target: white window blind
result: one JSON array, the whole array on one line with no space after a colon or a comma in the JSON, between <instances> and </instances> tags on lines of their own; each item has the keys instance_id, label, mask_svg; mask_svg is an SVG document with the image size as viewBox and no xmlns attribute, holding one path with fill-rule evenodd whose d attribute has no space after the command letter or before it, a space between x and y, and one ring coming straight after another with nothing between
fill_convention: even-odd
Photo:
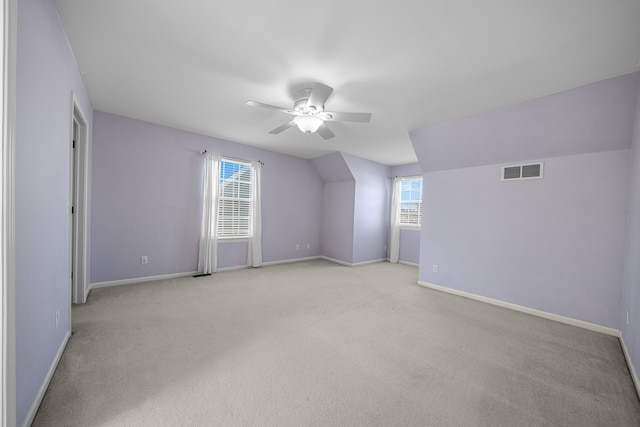
<instances>
[{"instance_id":1,"label":"white window blind","mask_svg":"<svg viewBox=\"0 0 640 427\"><path fill-rule=\"evenodd\" d=\"M421 225L422 209L422 177L411 177L407 178L402 178L401 187L400 212L400 226L404 225L417 226Z\"/></svg>"},{"instance_id":2,"label":"white window blind","mask_svg":"<svg viewBox=\"0 0 640 427\"><path fill-rule=\"evenodd\" d=\"M249 237L251 233L252 196L253 192L252 183L252 168L250 164L233 160L222 159L220 166L220 175L218 221L217 233L219 238L226 238Z\"/></svg>"}]
</instances>

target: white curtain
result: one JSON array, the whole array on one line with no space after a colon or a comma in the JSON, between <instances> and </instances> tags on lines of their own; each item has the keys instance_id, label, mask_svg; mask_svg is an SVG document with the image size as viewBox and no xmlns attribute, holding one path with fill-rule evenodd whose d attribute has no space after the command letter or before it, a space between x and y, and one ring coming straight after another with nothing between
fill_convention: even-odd
<instances>
[{"instance_id":1,"label":"white curtain","mask_svg":"<svg viewBox=\"0 0 640 427\"><path fill-rule=\"evenodd\" d=\"M262 264L261 228L261 199L260 178L261 166L259 162L251 162L252 172L252 185L253 189L252 206L252 214L251 235L249 239L248 248L247 264L251 267L260 267Z\"/></svg>"},{"instance_id":2,"label":"white curtain","mask_svg":"<svg viewBox=\"0 0 640 427\"><path fill-rule=\"evenodd\" d=\"M209 274L217 271L217 231L216 233L218 210L219 172L220 170L220 157L211 153L207 153L205 157L203 191L203 205L199 253L198 270L200 274Z\"/></svg>"},{"instance_id":3,"label":"white curtain","mask_svg":"<svg viewBox=\"0 0 640 427\"><path fill-rule=\"evenodd\" d=\"M393 186L391 208L390 237L390 262L397 263L399 259L400 231L400 208L402 177L396 177L393 182Z\"/></svg>"}]
</instances>

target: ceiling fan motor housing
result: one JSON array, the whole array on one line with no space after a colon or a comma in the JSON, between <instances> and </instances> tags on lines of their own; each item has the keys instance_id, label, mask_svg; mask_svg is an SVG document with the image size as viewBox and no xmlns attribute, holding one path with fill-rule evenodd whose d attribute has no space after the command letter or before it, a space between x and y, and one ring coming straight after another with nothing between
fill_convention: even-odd
<instances>
[{"instance_id":1,"label":"ceiling fan motor housing","mask_svg":"<svg viewBox=\"0 0 640 427\"><path fill-rule=\"evenodd\" d=\"M307 88L302 90L299 98L295 101L294 106L294 110L304 114L316 114L324 110L324 106L318 109L314 106L308 105L309 98L312 90L312 88Z\"/></svg>"},{"instance_id":2,"label":"ceiling fan motor housing","mask_svg":"<svg viewBox=\"0 0 640 427\"><path fill-rule=\"evenodd\" d=\"M325 140L335 137L335 135L324 122L329 120L336 121L369 122L371 118L371 113L339 113L325 112L325 103L334 89L321 83L315 82L311 88L306 88L301 91L299 97L294 103L293 110L249 100L247 104L251 106L255 106L278 111L295 116L294 119L276 128L269 132L271 134L278 134L288 129L293 126L297 126L300 131L307 134L311 134L316 132Z\"/></svg>"}]
</instances>

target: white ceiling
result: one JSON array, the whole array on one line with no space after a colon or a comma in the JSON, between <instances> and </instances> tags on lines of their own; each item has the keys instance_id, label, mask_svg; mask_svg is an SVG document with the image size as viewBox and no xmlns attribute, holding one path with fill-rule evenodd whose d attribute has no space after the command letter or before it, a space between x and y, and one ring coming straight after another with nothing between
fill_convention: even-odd
<instances>
[{"instance_id":1,"label":"white ceiling","mask_svg":"<svg viewBox=\"0 0 640 427\"><path fill-rule=\"evenodd\" d=\"M640 56L640 0L408 0L382 1L326 0L317 2L294 0L246 0L224 1L202 0L54 0L95 109L306 158L341 151L388 165L416 162L408 131L639 70ZM244 105L249 99L290 108L300 90L317 81L335 88L325 105L328 111L373 112L371 124L329 122L336 137L326 141L316 134L308 136L293 128L275 136L267 132L291 119L290 115Z\"/></svg>"}]
</instances>

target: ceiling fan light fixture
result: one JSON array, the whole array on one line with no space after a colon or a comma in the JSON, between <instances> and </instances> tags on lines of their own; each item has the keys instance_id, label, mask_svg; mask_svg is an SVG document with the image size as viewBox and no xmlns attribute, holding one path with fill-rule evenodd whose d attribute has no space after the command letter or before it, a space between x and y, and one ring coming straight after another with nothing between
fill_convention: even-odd
<instances>
[{"instance_id":1,"label":"ceiling fan light fixture","mask_svg":"<svg viewBox=\"0 0 640 427\"><path fill-rule=\"evenodd\" d=\"M325 112L325 103L333 91L333 88L317 82L310 88L303 89L298 99L294 102L293 109L289 109L254 101L248 101L247 105L279 111L296 117L271 131L268 134L279 134L292 127L297 126L300 131L308 135L317 132L319 136L325 140L335 137L335 135L324 122L335 121L368 123L371 119L371 113L337 112Z\"/></svg>"},{"instance_id":2,"label":"ceiling fan light fixture","mask_svg":"<svg viewBox=\"0 0 640 427\"><path fill-rule=\"evenodd\" d=\"M310 134L316 132L318 129L324 122L321 118L313 115L298 115L293 121L302 133Z\"/></svg>"}]
</instances>

